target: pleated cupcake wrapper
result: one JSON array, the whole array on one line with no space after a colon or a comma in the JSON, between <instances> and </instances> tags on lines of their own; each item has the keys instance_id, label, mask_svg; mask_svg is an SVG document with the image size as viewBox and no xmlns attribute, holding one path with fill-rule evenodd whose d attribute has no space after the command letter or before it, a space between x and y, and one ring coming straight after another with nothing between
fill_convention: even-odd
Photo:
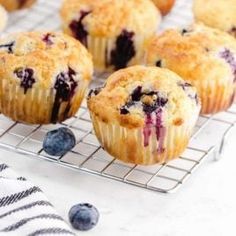
<instances>
[{"instance_id":1,"label":"pleated cupcake wrapper","mask_svg":"<svg viewBox=\"0 0 236 236\"><path fill-rule=\"evenodd\" d=\"M194 81L193 84L198 90L199 96L201 98L202 106L201 114L213 114L222 111L226 110L232 105L234 98L233 96L236 89L236 84L231 80L227 81L223 84L213 80L212 81L206 80L201 80L200 82Z\"/></svg>"},{"instance_id":2,"label":"pleated cupcake wrapper","mask_svg":"<svg viewBox=\"0 0 236 236\"><path fill-rule=\"evenodd\" d=\"M117 37L112 38L100 37L96 37L88 36L87 39L88 48L89 52L93 55L93 60L95 68L97 72L110 72L114 71L114 67L113 65L109 65L110 59L111 61L110 55L112 50L115 48L116 44ZM127 66L129 66L143 63L144 49L145 38L141 36L135 35L134 38L134 42L136 54L128 63Z\"/></svg>"},{"instance_id":3,"label":"pleated cupcake wrapper","mask_svg":"<svg viewBox=\"0 0 236 236\"><path fill-rule=\"evenodd\" d=\"M0 112L7 116L16 121L24 122L34 124L46 124L51 123L51 117L55 96L56 93L54 89L49 89L33 88L29 89L25 95L24 93L24 89L15 83L10 83L9 80L3 79L0 82ZM88 81L80 81L76 93L73 97L70 102L70 108L68 112L69 117L74 115L77 111L84 97L86 90L88 86ZM64 120L64 114L66 107L67 109L68 102L63 102L60 107L58 118L58 122Z\"/></svg>"},{"instance_id":4,"label":"pleated cupcake wrapper","mask_svg":"<svg viewBox=\"0 0 236 236\"><path fill-rule=\"evenodd\" d=\"M155 131L155 127L152 128L150 137L149 138L149 145L145 147L144 144L144 139L143 128L138 128L130 129L123 127L118 124L110 123L106 123L100 120L96 115L91 112L91 118L94 126L95 132L103 148L116 158L126 162L144 165L148 165L158 163L164 163L178 157L185 149L188 144L190 138L194 127L198 117L199 111L192 115L194 116L184 124L180 126L170 126L165 128L165 134L163 142L163 152L159 152L159 142L157 139Z\"/></svg>"}]
</instances>

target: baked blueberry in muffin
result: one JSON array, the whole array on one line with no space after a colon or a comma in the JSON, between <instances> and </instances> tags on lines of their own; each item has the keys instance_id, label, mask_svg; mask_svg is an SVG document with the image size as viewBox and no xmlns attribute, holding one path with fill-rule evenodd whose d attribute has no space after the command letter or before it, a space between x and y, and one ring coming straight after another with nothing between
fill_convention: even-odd
<instances>
[{"instance_id":1,"label":"baked blueberry in muffin","mask_svg":"<svg viewBox=\"0 0 236 236\"><path fill-rule=\"evenodd\" d=\"M61 15L63 22L63 30L77 39L86 46L93 56L94 64L97 71L110 71L119 69L128 66L141 63L143 58L144 48L147 40L153 35L154 35L160 22L161 17L159 11L151 1L147 0L79 0L64 0L61 10Z\"/></svg>"},{"instance_id":2,"label":"baked blueberry in muffin","mask_svg":"<svg viewBox=\"0 0 236 236\"><path fill-rule=\"evenodd\" d=\"M88 97L88 106L96 134L102 146L107 151L112 155L122 161L145 165L166 162L179 156L185 149L198 116L200 109L200 102L196 93L196 89L189 84L185 83L179 76L169 70L155 67L135 66L115 72L109 77L105 86L97 90L93 90Z\"/></svg>"},{"instance_id":3,"label":"baked blueberry in muffin","mask_svg":"<svg viewBox=\"0 0 236 236\"><path fill-rule=\"evenodd\" d=\"M93 70L91 57L83 45L76 40L64 34L51 32L31 32L27 33L19 33L8 36L0 40L0 111L14 120L34 124L43 124L60 122L72 116L76 113L85 94L85 92L91 79Z\"/></svg>"}]
</instances>

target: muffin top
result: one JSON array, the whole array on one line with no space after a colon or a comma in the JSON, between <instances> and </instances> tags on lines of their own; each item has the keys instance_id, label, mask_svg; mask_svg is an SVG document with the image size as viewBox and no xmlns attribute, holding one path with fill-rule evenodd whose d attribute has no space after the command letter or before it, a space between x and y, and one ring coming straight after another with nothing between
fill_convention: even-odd
<instances>
[{"instance_id":1,"label":"muffin top","mask_svg":"<svg viewBox=\"0 0 236 236\"><path fill-rule=\"evenodd\" d=\"M28 89L33 87L48 88L53 88L58 79L62 80L67 84L77 83L80 79L90 80L93 70L92 61L90 55L82 44L69 36L60 33L48 32L28 32L26 33L18 33L10 35L4 38L0 39L0 79L7 79L13 83L19 83L20 86L23 87L26 93Z\"/></svg>"},{"instance_id":2,"label":"muffin top","mask_svg":"<svg viewBox=\"0 0 236 236\"><path fill-rule=\"evenodd\" d=\"M104 122L114 122L120 124L121 126L129 128L144 127L145 123L146 117L154 114L163 113L165 118L162 123L166 125L172 124L178 126L191 119L193 111L198 111L200 107L199 101L196 93L196 89L189 84L185 82L177 75L169 70L155 67L133 66L116 72L109 77L104 87L91 90L88 97L88 106L90 110Z\"/></svg>"},{"instance_id":3,"label":"muffin top","mask_svg":"<svg viewBox=\"0 0 236 236\"><path fill-rule=\"evenodd\" d=\"M132 31L136 33L140 33L143 35L150 35L150 31L152 34L157 28L158 24L160 20L160 14L153 3L149 0L64 0L61 11L61 15L64 21L65 26L66 28L69 22L71 28L77 28L78 32L76 33L81 35L82 31L89 32L89 34L93 36L104 37L111 37L118 36L123 30Z\"/></svg>"},{"instance_id":4,"label":"muffin top","mask_svg":"<svg viewBox=\"0 0 236 236\"><path fill-rule=\"evenodd\" d=\"M236 42L234 38L228 34L222 31L204 26L200 24L196 24L188 29L178 30L168 30L158 36L155 36L150 42L147 48L146 61L148 65L155 65L159 67L165 67L177 73L183 78L191 83L203 80L207 80L209 81L216 80L225 84L225 82L233 80L236 81Z\"/></svg>"},{"instance_id":5,"label":"muffin top","mask_svg":"<svg viewBox=\"0 0 236 236\"><path fill-rule=\"evenodd\" d=\"M196 20L203 22L207 25L213 27L229 32L235 35L236 38L236 0L194 0L194 2L193 9Z\"/></svg>"}]
</instances>

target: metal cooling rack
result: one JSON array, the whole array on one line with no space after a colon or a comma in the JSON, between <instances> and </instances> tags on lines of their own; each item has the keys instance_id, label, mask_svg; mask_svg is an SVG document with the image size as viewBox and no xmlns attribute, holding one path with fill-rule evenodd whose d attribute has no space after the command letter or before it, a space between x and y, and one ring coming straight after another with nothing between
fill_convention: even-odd
<instances>
[{"instance_id":1,"label":"metal cooling rack","mask_svg":"<svg viewBox=\"0 0 236 236\"><path fill-rule=\"evenodd\" d=\"M76 116L68 120L61 124L55 125L32 126L14 122L0 114L0 147L17 152L29 155L34 158L39 158L54 162L63 166L112 179L158 192L167 193L173 192L179 188L192 174L205 159L214 154L215 159L218 159L223 153L228 136L236 125L236 105L233 105L227 112L223 112L213 116L204 116L200 117L191 140L188 147L181 157L166 164L149 166L143 166L123 163L113 158L102 149L94 134L88 111L84 102ZM8 28L4 33L16 32L17 31L49 29L54 30L60 29L60 21L57 13L62 1L54 0L39 0L37 4L30 11L25 10L11 15ZM77 139L77 144L74 149L65 155L57 158L47 155L42 149L43 138L48 131L56 128L60 126L67 126L73 131ZM172 13L165 18L161 26L161 30L170 27L188 25L192 20L190 0L177 0L177 4ZM105 81L101 78L96 78L91 86L100 85Z\"/></svg>"}]
</instances>

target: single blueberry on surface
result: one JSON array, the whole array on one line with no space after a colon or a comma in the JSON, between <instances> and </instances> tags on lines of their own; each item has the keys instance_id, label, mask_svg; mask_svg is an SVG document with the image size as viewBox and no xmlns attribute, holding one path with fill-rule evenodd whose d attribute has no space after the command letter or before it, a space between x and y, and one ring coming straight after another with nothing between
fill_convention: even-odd
<instances>
[{"instance_id":1,"label":"single blueberry on surface","mask_svg":"<svg viewBox=\"0 0 236 236\"><path fill-rule=\"evenodd\" d=\"M43 150L48 154L54 156L61 156L65 154L69 151L75 146L76 142L76 141L75 137L73 133L70 129L66 128L63 127L55 130L49 131L46 135L43 142Z\"/></svg>"},{"instance_id":2,"label":"single blueberry on surface","mask_svg":"<svg viewBox=\"0 0 236 236\"><path fill-rule=\"evenodd\" d=\"M97 209L92 205L87 203L80 203L82 204L78 204L72 207L69 212L69 219L72 225L75 229L83 231L87 231L95 227L98 222L99 218L99 213Z\"/></svg>"},{"instance_id":3,"label":"single blueberry on surface","mask_svg":"<svg viewBox=\"0 0 236 236\"><path fill-rule=\"evenodd\" d=\"M7 44L0 45L0 49L1 48L7 49L7 52L10 54L14 53L13 52L13 48L15 44L15 42L11 42Z\"/></svg>"},{"instance_id":4,"label":"single blueberry on surface","mask_svg":"<svg viewBox=\"0 0 236 236\"><path fill-rule=\"evenodd\" d=\"M29 68L19 68L15 70L14 73L21 81L20 86L24 89L24 93L26 94L28 90L29 89L33 87L33 85L36 81L34 77L34 73L33 69Z\"/></svg>"},{"instance_id":5,"label":"single blueberry on surface","mask_svg":"<svg viewBox=\"0 0 236 236\"><path fill-rule=\"evenodd\" d=\"M88 33L83 24L83 21L86 16L92 12L90 11L81 11L80 14L80 16L78 20L73 20L70 24L69 26L72 32L74 37L80 41L83 45L87 47L87 39Z\"/></svg>"},{"instance_id":6,"label":"single blueberry on surface","mask_svg":"<svg viewBox=\"0 0 236 236\"><path fill-rule=\"evenodd\" d=\"M111 58L109 64L114 66L116 70L120 69L125 68L130 60L134 57L136 53L134 45L133 38L135 36L134 32L130 32L126 30L123 30L121 34L118 36L116 40L116 44L115 48L111 51L110 58Z\"/></svg>"}]
</instances>

